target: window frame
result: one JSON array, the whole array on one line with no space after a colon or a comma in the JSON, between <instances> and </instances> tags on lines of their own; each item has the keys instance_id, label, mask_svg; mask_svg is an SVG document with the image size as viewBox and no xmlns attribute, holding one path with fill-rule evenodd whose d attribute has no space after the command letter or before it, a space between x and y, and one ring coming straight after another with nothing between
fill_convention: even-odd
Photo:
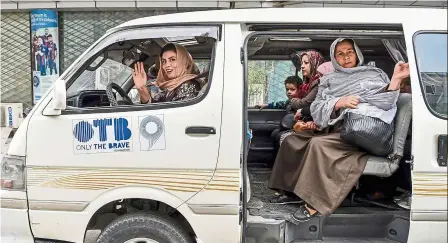
<instances>
[{"instance_id":1,"label":"window frame","mask_svg":"<svg viewBox=\"0 0 448 243\"><path fill-rule=\"evenodd\" d=\"M435 111L428 102L425 92L425 88L423 83L421 74L419 66L417 52L416 43L416 39L418 35L425 34L444 34L448 36L448 31L436 30L419 30L413 34L412 40L412 44L414 52L414 58L416 65L417 72L419 80L420 89L422 93L423 98L425 105L432 115L440 119L444 120L448 120L448 114L442 114Z\"/></svg>"},{"instance_id":2,"label":"window frame","mask_svg":"<svg viewBox=\"0 0 448 243\"><path fill-rule=\"evenodd\" d=\"M133 28L118 28L113 31L109 32L107 36L102 38L93 45L96 45L108 36L117 32L125 30L137 30L142 28L161 27L175 27L179 28L196 26L209 27L218 27L217 39L214 39L214 43L211 55L207 86L203 94L187 101L181 101L163 102L151 104L142 104L126 105L114 106L92 107L81 108L75 107L68 107L64 110L61 111L61 115L99 114L105 113L126 112L149 110L157 110L175 108L189 106L199 103L207 96L211 87L216 57L216 49L219 43L222 39L222 32L223 24L207 24L199 23L195 24L191 23L192 24L175 24L153 25L146 25ZM74 83L79 76L92 61L92 59L95 59L111 45L109 45L91 56L74 71L65 85L69 87ZM88 51L92 51L94 49L89 47ZM49 105L52 102L48 102ZM113 43L120 42L117 41Z\"/></svg>"}]
</instances>

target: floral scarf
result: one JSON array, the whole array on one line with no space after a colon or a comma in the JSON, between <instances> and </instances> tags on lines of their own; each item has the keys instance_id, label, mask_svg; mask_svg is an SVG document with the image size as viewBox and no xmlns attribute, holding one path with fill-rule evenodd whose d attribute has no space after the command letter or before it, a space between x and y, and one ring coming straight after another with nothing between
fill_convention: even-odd
<instances>
[{"instance_id":1,"label":"floral scarf","mask_svg":"<svg viewBox=\"0 0 448 243\"><path fill-rule=\"evenodd\" d=\"M306 77L302 77L304 82L300 85L299 90L299 96L302 96L301 98L305 97L308 93L311 87L314 83L318 81L321 76L317 70L318 67L323 63L324 63L324 59L321 53L317 51L313 50L308 50L300 53L300 60L302 60L303 56L307 55L310 61L310 73L311 78Z\"/></svg>"}]
</instances>

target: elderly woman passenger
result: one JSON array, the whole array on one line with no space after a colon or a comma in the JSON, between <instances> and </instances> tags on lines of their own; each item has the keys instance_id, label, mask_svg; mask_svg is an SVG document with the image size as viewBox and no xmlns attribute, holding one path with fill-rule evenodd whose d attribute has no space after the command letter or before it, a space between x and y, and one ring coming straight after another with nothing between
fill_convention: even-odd
<instances>
[{"instance_id":1,"label":"elderly woman passenger","mask_svg":"<svg viewBox=\"0 0 448 243\"><path fill-rule=\"evenodd\" d=\"M363 65L364 58L360 50L353 40L341 38L334 41L330 49L331 58L335 71L322 77L318 89L318 93L310 108L314 123L309 129L313 130L293 134L285 138L278 153L269 183L269 188L292 192L304 200L304 204L292 215L297 221L305 221L319 214L328 215L332 213L346 197L358 180L364 169L369 155L362 151L356 146L344 142L340 137L338 127L347 111L378 118L387 123L392 123L396 112L396 105L402 80L409 76L409 65L401 62L396 65L391 82L383 71L375 67ZM330 127L329 133L323 134L316 130Z\"/></svg>"}]
</instances>

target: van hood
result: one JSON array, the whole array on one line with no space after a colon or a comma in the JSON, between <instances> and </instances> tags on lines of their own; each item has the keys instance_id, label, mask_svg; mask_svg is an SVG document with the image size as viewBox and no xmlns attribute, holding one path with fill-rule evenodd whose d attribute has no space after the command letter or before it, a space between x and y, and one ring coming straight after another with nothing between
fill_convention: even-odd
<instances>
[{"instance_id":1,"label":"van hood","mask_svg":"<svg viewBox=\"0 0 448 243\"><path fill-rule=\"evenodd\" d=\"M25 156L26 154L26 143L27 145L26 136L29 122L32 115L33 114L28 114L25 118L20 125L9 144L7 144L6 143L4 152L2 152L2 158L5 154L9 155L16 156Z\"/></svg>"}]
</instances>

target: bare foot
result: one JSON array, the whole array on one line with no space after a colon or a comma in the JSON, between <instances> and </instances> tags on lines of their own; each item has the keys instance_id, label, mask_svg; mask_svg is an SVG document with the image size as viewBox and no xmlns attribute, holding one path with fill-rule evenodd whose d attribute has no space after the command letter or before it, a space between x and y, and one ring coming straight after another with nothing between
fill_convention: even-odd
<instances>
[{"instance_id":1,"label":"bare foot","mask_svg":"<svg viewBox=\"0 0 448 243\"><path fill-rule=\"evenodd\" d=\"M317 213L317 210L316 210L312 208L307 204L305 204L305 206L310 213L310 215L313 215Z\"/></svg>"}]
</instances>

